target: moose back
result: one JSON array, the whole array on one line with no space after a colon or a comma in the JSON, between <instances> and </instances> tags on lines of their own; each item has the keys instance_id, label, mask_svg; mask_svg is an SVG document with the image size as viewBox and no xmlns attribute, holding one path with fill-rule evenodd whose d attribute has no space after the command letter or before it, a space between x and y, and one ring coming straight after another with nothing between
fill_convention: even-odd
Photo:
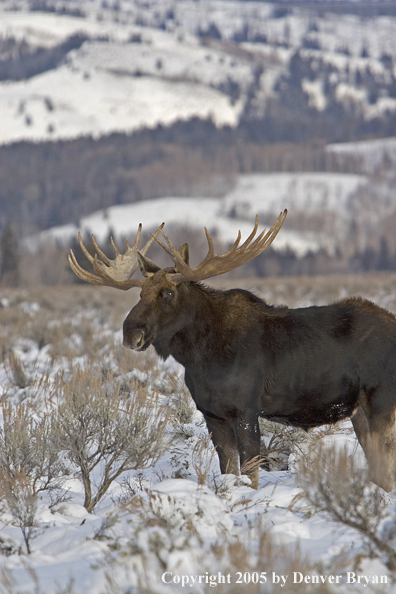
<instances>
[{"instance_id":1,"label":"moose back","mask_svg":"<svg viewBox=\"0 0 396 594\"><path fill-rule=\"evenodd\" d=\"M221 472L239 474L241 470L250 477L253 488L258 488L260 453L259 417L307 429L350 417L358 439L367 457L371 480L388 491L392 490L395 472L396 344L396 318L389 312L362 298L349 298L327 306L293 309L271 306L250 292L239 289L220 291L202 285L200 281L235 269L262 253L274 240L286 217L285 210L269 231L257 235L258 218L250 237L240 246L240 234L231 249L223 255L215 255L211 236L205 228L210 251L196 268L190 267L188 243L176 248L160 227L142 250L138 250L141 224L133 248L127 242L125 254L120 254L114 244L115 260L108 259L93 239L97 253L93 259L80 239L81 248L93 266L94 274L81 268L72 251L69 258L72 269L82 279L98 285L107 285L124 290L134 287L141 288L140 300L127 316L123 324L124 346L141 352L152 344L160 357L167 358L170 354L185 367L185 382L198 408L203 414L219 456ZM155 239L173 260L173 267L161 268L144 255ZM131 278L139 266L144 279ZM159 233L166 239L166 246L158 237Z\"/></svg>"}]
</instances>

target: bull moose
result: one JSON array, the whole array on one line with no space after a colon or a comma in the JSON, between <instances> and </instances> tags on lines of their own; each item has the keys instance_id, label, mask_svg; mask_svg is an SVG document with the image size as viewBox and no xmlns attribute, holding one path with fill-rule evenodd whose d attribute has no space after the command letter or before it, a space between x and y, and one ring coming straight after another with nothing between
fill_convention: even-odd
<instances>
[{"instance_id":1,"label":"bull moose","mask_svg":"<svg viewBox=\"0 0 396 594\"><path fill-rule=\"evenodd\" d=\"M198 282L241 267L263 252L275 239L288 213L285 209L268 232L264 231L257 236L258 216L249 238L240 246L241 233L230 249L223 255L215 254L212 239L205 227L209 250L203 261L195 268L189 266L189 247L187 242L177 249L163 231L162 224L142 250L138 248L142 227L140 223L134 246L130 247L127 240L125 254L120 254L112 240L116 258L111 261L93 240L97 253L92 258L79 236L81 248L93 266L94 274L81 268L73 252L69 256L71 268L83 280L124 290L136 287L141 288L140 300L123 322L123 342L125 347L142 352L152 344L159 356L165 359L171 354L185 369L185 382L198 408L203 414L218 454L222 473L239 474L241 469L250 477L252 488L258 488L260 442L259 417L306 429L336 422L350 416L358 439L367 458L371 480L388 491L392 490L395 472L396 344L396 317L369 301L358 298L347 298L330 305L292 309L270 305L250 292L241 289L215 290ZM161 268L144 255L155 239L173 261L173 267ZM144 278L131 278L139 266ZM166 246L159 238L160 233L166 241Z\"/></svg>"}]
</instances>

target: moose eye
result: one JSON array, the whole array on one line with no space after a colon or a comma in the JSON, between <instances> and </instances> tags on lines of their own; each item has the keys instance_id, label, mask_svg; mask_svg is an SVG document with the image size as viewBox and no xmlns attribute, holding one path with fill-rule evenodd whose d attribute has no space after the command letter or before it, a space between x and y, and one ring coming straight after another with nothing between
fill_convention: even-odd
<instances>
[{"instance_id":1,"label":"moose eye","mask_svg":"<svg viewBox=\"0 0 396 594\"><path fill-rule=\"evenodd\" d=\"M164 289L161 291L161 295L164 300L168 302L172 301L174 297L174 291L170 289Z\"/></svg>"}]
</instances>

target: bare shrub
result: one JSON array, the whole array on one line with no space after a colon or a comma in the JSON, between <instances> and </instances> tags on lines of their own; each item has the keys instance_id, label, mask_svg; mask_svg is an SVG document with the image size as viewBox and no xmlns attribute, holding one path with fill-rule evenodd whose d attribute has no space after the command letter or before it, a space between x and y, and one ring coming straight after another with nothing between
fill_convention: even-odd
<instances>
[{"instance_id":1,"label":"bare shrub","mask_svg":"<svg viewBox=\"0 0 396 594\"><path fill-rule=\"evenodd\" d=\"M57 448L67 452L68 459L78 468L84 487L85 497L84 506L90 513L104 496L113 481L119 477L124 471L146 467L155 463L163 453L168 443L166 432L170 414L160 403L157 394L149 394L146 389L137 389L130 395L120 388L120 383L111 375L104 379L99 369L92 368L88 371L77 369L70 381L65 382L63 376L59 376L57 388L59 403L57 414L58 436ZM96 473L94 482L93 475L96 468Z\"/></svg>"},{"instance_id":2,"label":"bare shrub","mask_svg":"<svg viewBox=\"0 0 396 594\"><path fill-rule=\"evenodd\" d=\"M274 594L281 591L287 594L302 593L328 594L330 590L326 584L293 583L293 573L298 572L304 575L316 573L315 568L301 552L298 545L288 546L277 544L263 518L256 518L256 522L244 532L243 538L232 537L225 533L221 534L209 544L201 540L196 524L197 510L192 507L186 515L170 496L159 497L154 493L146 493L133 498L128 506L130 533L128 540L110 561L106 577L106 594L126 594L130 592L149 594L160 594L168 590L179 591L178 587L169 583L164 585L160 576L165 575L168 580L172 576L184 575L190 581L184 587L193 592L206 593L214 591L224 594Z\"/></svg>"},{"instance_id":3,"label":"bare shrub","mask_svg":"<svg viewBox=\"0 0 396 594\"><path fill-rule=\"evenodd\" d=\"M188 389L185 384L183 378L174 373L172 374L168 374L166 378L167 386L166 393L170 393L171 400L171 404L175 411L177 419L178 419L181 425L190 424L193 420L194 413L196 412L196 407Z\"/></svg>"},{"instance_id":4,"label":"bare shrub","mask_svg":"<svg viewBox=\"0 0 396 594\"><path fill-rule=\"evenodd\" d=\"M396 533L396 524L393 518L383 530L384 521L389 517L388 501L381 488L369 482L367 469L358 467L356 460L356 454L350 454L344 449L338 449L333 446L328 448L318 441L313 455L301 457L297 464L297 477L299 485L303 488L305 496L316 511L322 511L328 514L332 520L336 521L355 529L360 533L377 553L382 553L386 555L388 568L392 571L396 571L396 552L391 542Z\"/></svg>"},{"instance_id":5,"label":"bare shrub","mask_svg":"<svg viewBox=\"0 0 396 594\"><path fill-rule=\"evenodd\" d=\"M261 458L261 466L267 470L273 471L288 470L288 465L289 455L300 447L300 445L308 441L308 437L307 433L299 429L283 425L260 418L259 420L260 430L262 439Z\"/></svg>"},{"instance_id":6,"label":"bare shrub","mask_svg":"<svg viewBox=\"0 0 396 594\"><path fill-rule=\"evenodd\" d=\"M198 486L190 481L183 481L178 491L171 493L153 488L136 494L120 511L126 513L126 522L123 522L125 534L120 540L118 536L118 549L113 548L115 554L108 559L107 584L106 592L114 594L123 592L156 593L165 592L161 576L165 570L173 571L186 561L189 568L201 567L200 551L205 547L205 553L209 554L209 548L204 545L209 530L214 539L223 536L230 526L229 518L224 506L206 487Z\"/></svg>"},{"instance_id":7,"label":"bare shrub","mask_svg":"<svg viewBox=\"0 0 396 594\"><path fill-rule=\"evenodd\" d=\"M0 472L0 496L6 511L12 515L13 522L22 532L27 554L31 554L31 540L36 535L38 526L36 519L37 503L37 495L32 488L29 478L22 472L16 472L11 476L1 469Z\"/></svg>"},{"instance_id":8,"label":"bare shrub","mask_svg":"<svg viewBox=\"0 0 396 594\"><path fill-rule=\"evenodd\" d=\"M201 574L205 574L206 569L216 580L219 571L224 577L230 574L233 578L233 583L218 583L215 590L222 594L238 594L242 591L247 594L272 594L281 591L287 594L291 594L295 592L322 594L330 593L329 587L325 584L293 583L293 575L295 571L304 575L316 573L314 568L306 556L302 554L298 545L291 547L278 544L274 539L263 518L257 518L257 522L244 539L239 539L226 537L219 539L210 546L210 550L201 560ZM205 594L210 592L214 589L209 582L204 588ZM235 583L239 574L240 581ZM212 572L215 566L217 571ZM284 576L285 581L279 576Z\"/></svg>"},{"instance_id":9,"label":"bare shrub","mask_svg":"<svg viewBox=\"0 0 396 594\"><path fill-rule=\"evenodd\" d=\"M67 472L66 468L54 446L54 425L51 417L45 413L38 416L36 411L31 405L21 404L15 407L3 400L2 404L3 424L0 430L0 496L5 510L9 512L13 518L12 522L21 529L27 553L31 552L31 540L37 532L37 523L35 518L37 506L38 494L44 491L54 492L59 489Z\"/></svg>"},{"instance_id":10,"label":"bare shrub","mask_svg":"<svg viewBox=\"0 0 396 594\"><path fill-rule=\"evenodd\" d=\"M2 403L3 425L0 429L0 470L11 478L23 475L29 483L33 494L36 495L43 491L58 489L62 483L67 472L65 465L55 448L55 425L54 418L48 413L38 413L34 406L23 403L14 407L4 399Z\"/></svg>"}]
</instances>

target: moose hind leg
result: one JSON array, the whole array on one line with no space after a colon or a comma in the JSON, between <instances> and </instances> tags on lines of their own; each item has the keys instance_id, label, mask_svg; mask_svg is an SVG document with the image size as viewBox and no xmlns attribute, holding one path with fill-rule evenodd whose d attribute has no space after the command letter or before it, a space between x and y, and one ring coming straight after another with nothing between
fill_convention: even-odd
<instances>
[{"instance_id":1,"label":"moose hind leg","mask_svg":"<svg viewBox=\"0 0 396 594\"><path fill-rule=\"evenodd\" d=\"M373 415L369 418L370 436L370 451L368 460L371 480L388 492L392 491L395 477L395 451L396 443L395 420L395 411L380 415Z\"/></svg>"},{"instance_id":2,"label":"moose hind leg","mask_svg":"<svg viewBox=\"0 0 396 594\"><path fill-rule=\"evenodd\" d=\"M370 443L370 430L367 417L364 411L360 405L356 410L351 419L355 433L360 444L365 454L367 460L369 459Z\"/></svg>"},{"instance_id":3,"label":"moose hind leg","mask_svg":"<svg viewBox=\"0 0 396 594\"><path fill-rule=\"evenodd\" d=\"M215 417L204 415L209 433L211 433L212 442L216 448L219 457L220 467L222 474L234 474L238 476L240 473L239 454L238 452L236 438L233 426L226 420Z\"/></svg>"},{"instance_id":4,"label":"moose hind leg","mask_svg":"<svg viewBox=\"0 0 396 594\"><path fill-rule=\"evenodd\" d=\"M362 397L360 405L351 419L359 442L363 449L368 463L370 480L388 492L392 490L395 476L396 448L395 411L379 411L374 409L374 403L369 403L368 399Z\"/></svg>"}]
</instances>

